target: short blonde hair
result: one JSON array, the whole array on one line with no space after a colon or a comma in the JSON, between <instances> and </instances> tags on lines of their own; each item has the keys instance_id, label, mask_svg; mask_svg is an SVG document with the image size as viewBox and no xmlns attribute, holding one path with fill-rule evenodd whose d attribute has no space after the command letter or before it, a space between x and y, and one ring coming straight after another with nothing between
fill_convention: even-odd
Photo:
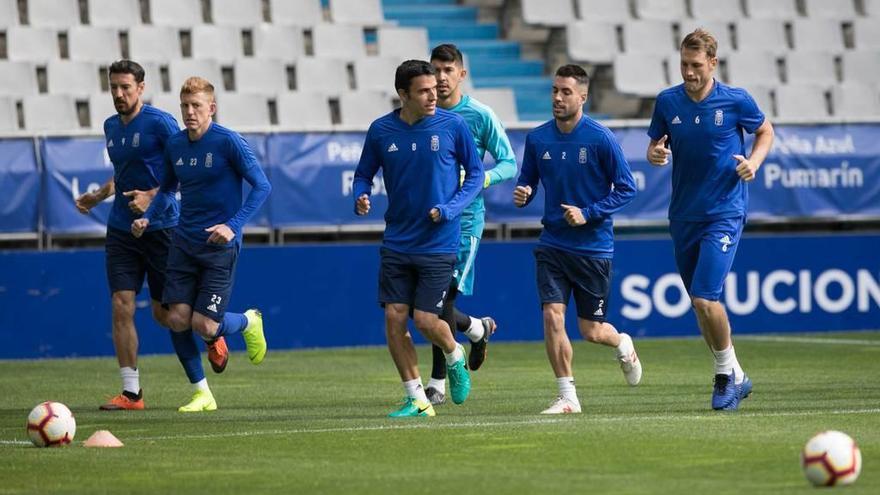
<instances>
[{"instance_id":1,"label":"short blonde hair","mask_svg":"<svg viewBox=\"0 0 880 495\"><path fill-rule=\"evenodd\" d=\"M213 101L215 88L208 80L200 77L194 76L186 79L183 84L180 91L181 96L188 94L206 93Z\"/></svg>"},{"instance_id":2,"label":"short blonde hair","mask_svg":"<svg viewBox=\"0 0 880 495\"><path fill-rule=\"evenodd\" d=\"M698 28L687 35L683 40L679 49L685 49L701 51L705 52L709 59L715 58L717 53L717 40L710 32L701 28Z\"/></svg>"}]
</instances>

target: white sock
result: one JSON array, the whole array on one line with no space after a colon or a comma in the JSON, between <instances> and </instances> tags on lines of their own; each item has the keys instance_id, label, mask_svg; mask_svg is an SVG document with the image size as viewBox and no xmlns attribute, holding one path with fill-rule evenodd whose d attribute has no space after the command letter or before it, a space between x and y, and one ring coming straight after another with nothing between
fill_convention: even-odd
<instances>
[{"instance_id":1,"label":"white sock","mask_svg":"<svg viewBox=\"0 0 880 495\"><path fill-rule=\"evenodd\" d=\"M470 325L468 329L464 333L468 338L472 342L476 342L483 338L485 331L482 320L470 316Z\"/></svg>"},{"instance_id":2,"label":"white sock","mask_svg":"<svg viewBox=\"0 0 880 495\"><path fill-rule=\"evenodd\" d=\"M407 396L424 402L428 402L422 383L421 378L417 377L415 379L403 382L404 389Z\"/></svg>"},{"instance_id":3,"label":"white sock","mask_svg":"<svg viewBox=\"0 0 880 495\"><path fill-rule=\"evenodd\" d=\"M448 353L444 353L447 365L451 365L460 360L464 359L465 353L464 355L464 350L461 344L456 343L456 347L452 352Z\"/></svg>"},{"instance_id":4,"label":"white sock","mask_svg":"<svg viewBox=\"0 0 880 495\"><path fill-rule=\"evenodd\" d=\"M744 373L736 357L734 348L731 344L730 348L720 351L712 350L715 357L715 374L720 374L729 375L732 370L735 374L735 384L741 384L744 378Z\"/></svg>"},{"instance_id":5,"label":"white sock","mask_svg":"<svg viewBox=\"0 0 880 495\"><path fill-rule=\"evenodd\" d=\"M123 384L123 390L136 395L140 392L139 377L139 371L137 368L127 367L120 367L120 373Z\"/></svg>"},{"instance_id":6,"label":"white sock","mask_svg":"<svg viewBox=\"0 0 880 495\"><path fill-rule=\"evenodd\" d=\"M445 394L445 379L436 379L432 377L428 382L426 388L434 388L440 392Z\"/></svg>"},{"instance_id":7,"label":"white sock","mask_svg":"<svg viewBox=\"0 0 880 495\"><path fill-rule=\"evenodd\" d=\"M576 389L573 377L568 377L561 377L557 378L557 383L559 391L560 396L567 399L576 404L580 404L576 393Z\"/></svg>"},{"instance_id":8,"label":"white sock","mask_svg":"<svg viewBox=\"0 0 880 495\"><path fill-rule=\"evenodd\" d=\"M195 383L192 384L193 390L194 392L201 391L210 391L207 380L208 379L204 378L199 381Z\"/></svg>"},{"instance_id":9,"label":"white sock","mask_svg":"<svg viewBox=\"0 0 880 495\"><path fill-rule=\"evenodd\" d=\"M634 349L633 341L629 335L624 333L620 333L620 342L616 349L618 357L628 357L633 353Z\"/></svg>"}]
</instances>

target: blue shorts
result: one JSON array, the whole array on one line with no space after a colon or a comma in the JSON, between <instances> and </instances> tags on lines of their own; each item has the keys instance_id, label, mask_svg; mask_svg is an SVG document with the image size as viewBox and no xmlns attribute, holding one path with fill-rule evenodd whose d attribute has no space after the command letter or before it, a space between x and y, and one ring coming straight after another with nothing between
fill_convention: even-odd
<instances>
[{"instance_id":1,"label":"blue shorts","mask_svg":"<svg viewBox=\"0 0 880 495\"><path fill-rule=\"evenodd\" d=\"M240 245L234 242L227 245L222 245L192 242L175 233L172 237L172 242L168 257L163 304L186 304L191 306L193 310L218 322L222 320L232 292L235 271Z\"/></svg>"},{"instance_id":2,"label":"blue shorts","mask_svg":"<svg viewBox=\"0 0 880 495\"><path fill-rule=\"evenodd\" d=\"M541 304L554 303L568 304L573 291L578 318L601 322L606 321L607 306L611 276L611 260L580 255L547 246L537 246L534 251L536 263L537 287Z\"/></svg>"},{"instance_id":3,"label":"blue shorts","mask_svg":"<svg viewBox=\"0 0 880 495\"><path fill-rule=\"evenodd\" d=\"M456 258L454 254L440 254L412 255L398 252L382 247L380 251L379 301L382 306L393 303L409 305L413 309L440 315L449 290Z\"/></svg>"},{"instance_id":4,"label":"blue shorts","mask_svg":"<svg viewBox=\"0 0 880 495\"><path fill-rule=\"evenodd\" d=\"M171 239L171 229L160 229L146 232L139 238L134 237L130 232L108 227L105 246L105 262L108 281L111 293L126 290L130 290L139 293L143 285L145 276L149 287L151 300L161 301L166 278L165 273L166 265Z\"/></svg>"},{"instance_id":5,"label":"blue shorts","mask_svg":"<svg viewBox=\"0 0 880 495\"><path fill-rule=\"evenodd\" d=\"M477 252L480 242L480 238L468 235L464 235L461 237L459 250L453 275L457 288L458 293L465 295L471 295L473 290L475 267L474 265Z\"/></svg>"},{"instance_id":6,"label":"blue shorts","mask_svg":"<svg viewBox=\"0 0 880 495\"><path fill-rule=\"evenodd\" d=\"M697 297L713 301L719 300L727 275L730 271L741 236L744 224L744 217L736 217L704 222L670 221L670 231L674 246L676 263L683 282L691 298Z\"/></svg>"}]
</instances>

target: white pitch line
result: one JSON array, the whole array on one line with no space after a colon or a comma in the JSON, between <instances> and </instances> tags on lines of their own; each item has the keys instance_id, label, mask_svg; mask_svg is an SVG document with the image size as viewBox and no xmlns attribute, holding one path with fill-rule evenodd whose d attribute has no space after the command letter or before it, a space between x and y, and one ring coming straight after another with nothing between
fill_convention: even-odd
<instances>
[{"instance_id":1,"label":"white pitch line","mask_svg":"<svg viewBox=\"0 0 880 495\"><path fill-rule=\"evenodd\" d=\"M793 343L821 344L836 345L853 345L876 346L880 346L880 340L850 339L815 338L807 337L798 337L747 335L737 336L735 340L745 340L770 342Z\"/></svg>"},{"instance_id":2,"label":"white pitch line","mask_svg":"<svg viewBox=\"0 0 880 495\"><path fill-rule=\"evenodd\" d=\"M519 421L491 422L433 423L429 420L425 422L395 425L378 425L372 426L270 430L215 433L210 434L154 436L125 438L126 442L143 442L173 440L203 439L273 435L290 435L324 433L343 433L400 430L459 428L470 428L537 425L567 423L572 425L586 423L604 423L660 420L665 421L728 420L735 417L749 418L797 417L831 415L880 414L880 408L867 408L865 409L856 409L816 411L755 412L692 414L645 415L637 416L612 416L594 417L586 416L562 418L539 418ZM0 440L0 445L30 445L30 442L18 440Z\"/></svg>"}]
</instances>

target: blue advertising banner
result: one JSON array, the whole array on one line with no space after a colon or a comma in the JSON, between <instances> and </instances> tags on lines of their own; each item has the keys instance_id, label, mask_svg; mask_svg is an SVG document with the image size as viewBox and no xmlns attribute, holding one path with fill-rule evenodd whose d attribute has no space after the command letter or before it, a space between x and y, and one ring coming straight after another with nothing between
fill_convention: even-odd
<instances>
[{"instance_id":1,"label":"blue advertising banner","mask_svg":"<svg viewBox=\"0 0 880 495\"><path fill-rule=\"evenodd\" d=\"M41 178L36 159L33 139L9 139L0 141L0 195L3 199L0 209L0 233L35 233L38 229L38 209L41 185Z\"/></svg>"},{"instance_id":2,"label":"blue advertising banner","mask_svg":"<svg viewBox=\"0 0 880 495\"><path fill-rule=\"evenodd\" d=\"M876 329L880 320L880 236L746 236L741 244L721 301L727 308L735 334ZM259 306L264 313L268 343L273 349L384 344L383 313L377 302L378 245L322 245L314 246L245 248L241 254L230 307L231 312ZM104 279L104 252L94 250L58 252L0 252L0 358L60 357L78 355L113 355L110 324L110 296ZM608 321L638 337L699 336L699 331L673 261L671 241L667 239L626 239L617 241ZM500 325L494 341L542 340L543 336L540 307L535 286L533 243L485 243L477 256L475 296L460 298L460 308L476 315L493 315ZM148 291L142 290L137 299L136 319L142 353L171 353L168 334L151 320ZM572 306L567 325L572 338L578 338ZM229 339L231 349L244 349L240 339Z\"/></svg>"}]
</instances>

